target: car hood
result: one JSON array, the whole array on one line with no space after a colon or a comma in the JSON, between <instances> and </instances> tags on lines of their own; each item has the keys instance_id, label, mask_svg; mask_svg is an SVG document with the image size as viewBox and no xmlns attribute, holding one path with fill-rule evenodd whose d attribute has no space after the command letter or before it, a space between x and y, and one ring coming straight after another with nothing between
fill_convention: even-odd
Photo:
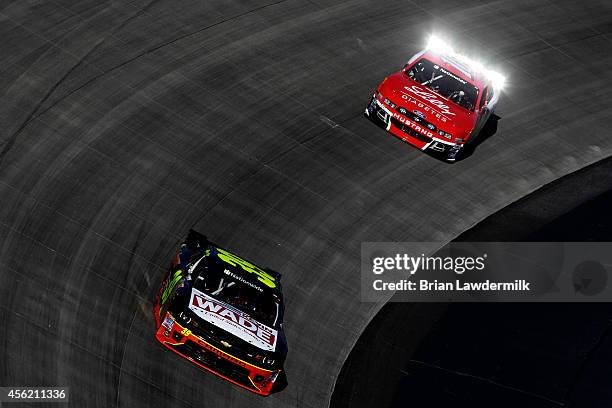
<instances>
[{"instance_id":1,"label":"car hood","mask_svg":"<svg viewBox=\"0 0 612 408\"><path fill-rule=\"evenodd\" d=\"M253 319L246 314L226 303L220 301L194 288L192 290L189 302L189 309L196 314L199 318L234 335L243 340L265 351L274 351L276 346L278 335L277 331Z\"/></svg>"},{"instance_id":2,"label":"car hood","mask_svg":"<svg viewBox=\"0 0 612 408\"><path fill-rule=\"evenodd\" d=\"M477 116L475 112L470 112L456 105L452 102L414 81L406 75L402 70L387 77L379 89L383 96L388 99L399 107L403 107L408 110L420 116L425 120L433 124L438 128L453 134L454 137L463 137L472 130L475 124Z\"/></svg>"}]
</instances>

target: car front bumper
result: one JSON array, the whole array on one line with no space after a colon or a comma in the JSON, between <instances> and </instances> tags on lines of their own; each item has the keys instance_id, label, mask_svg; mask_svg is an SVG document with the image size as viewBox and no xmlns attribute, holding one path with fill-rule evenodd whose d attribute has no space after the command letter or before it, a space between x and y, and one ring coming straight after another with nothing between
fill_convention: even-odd
<instances>
[{"instance_id":1,"label":"car front bumper","mask_svg":"<svg viewBox=\"0 0 612 408\"><path fill-rule=\"evenodd\" d=\"M386 130L395 136L408 143L424 151L428 151L432 153L443 155L446 161L455 161L460 150L462 149L463 145L458 144L425 135L417 130L420 126L399 114L389 109L373 95L371 100L365 110L365 115L373 121L384 125Z\"/></svg>"},{"instance_id":2,"label":"car front bumper","mask_svg":"<svg viewBox=\"0 0 612 408\"><path fill-rule=\"evenodd\" d=\"M262 395L269 395L275 382L281 370L270 370L259 367L237 358L199 338L188 329L182 326L174 319L170 313L166 313L158 327L156 334L156 338L161 344L200 367L252 392Z\"/></svg>"}]
</instances>

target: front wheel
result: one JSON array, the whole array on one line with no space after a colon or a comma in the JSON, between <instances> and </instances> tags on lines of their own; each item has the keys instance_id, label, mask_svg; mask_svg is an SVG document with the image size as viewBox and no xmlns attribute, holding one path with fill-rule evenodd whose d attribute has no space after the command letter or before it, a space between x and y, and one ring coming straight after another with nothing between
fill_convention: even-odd
<instances>
[{"instance_id":1,"label":"front wheel","mask_svg":"<svg viewBox=\"0 0 612 408\"><path fill-rule=\"evenodd\" d=\"M370 118L372 113L375 111L376 105L376 100L375 96L373 96L364 111L364 115L369 118Z\"/></svg>"},{"instance_id":2,"label":"front wheel","mask_svg":"<svg viewBox=\"0 0 612 408\"><path fill-rule=\"evenodd\" d=\"M451 146L447 154L446 160L449 162L455 162L462 159L464 157L465 147L464 145L455 145Z\"/></svg>"}]
</instances>

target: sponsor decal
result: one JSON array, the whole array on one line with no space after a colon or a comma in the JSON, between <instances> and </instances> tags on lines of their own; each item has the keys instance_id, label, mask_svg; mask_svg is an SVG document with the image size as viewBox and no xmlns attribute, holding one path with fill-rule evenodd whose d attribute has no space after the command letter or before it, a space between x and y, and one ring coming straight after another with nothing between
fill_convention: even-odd
<instances>
[{"instance_id":1,"label":"sponsor decal","mask_svg":"<svg viewBox=\"0 0 612 408\"><path fill-rule=\"evenodd\" d=\"M232 362L233 363L246 368L250 368L250 365L239 359L235 358L235 357L216 348L201 340L197 339L199 345L208 350Z\"/></svg>"},{"instance_id":2,"label":"sponsor decal","mask_svg":"<svg viewBox=\"0 0 612 408\"><path fill-rule=\"evenodd\" d=\"M403 124L407 125L411 128L431 138L435 135L430 131L422 126L415 123L414 123L406 118L395 112L392 113L392 114L394 118L401 122Z\"/></svg>"},{"instance_id":3,"label":"sponsor decal","mask_svg":"<svg viewBox=\"0 0 612 408\"><path fill-rule=\"evenodd\" d=\"M162 324L167 330L172 330L172 329L174 325L174 319L169 315L167 315L164 320Z\"/></svg>"},{"instance_id":4,"label":"sponsor decal","mask_svg":"<svg viewBox=\"0 0 612 408\"><path fill-rule=\"evenodd\" d=\"M230 355L212 347L204 343L200 344L206 347L204 348L206 348L218 354L237 365L247 368L249 368L249 366L244 362Z\"/></svg>"},{"instance_id":5,"label":"sponsor decal","mask_svg":"<svg viewBox=\"0 0 612 408\"><path fill-rule=\"evenodd\" d=\"M201 318L206 321L229 332L246 341L264 350L273 351L275 347L277 339L277 331L251 318L247 315L232 306L217 300L193 288L189 305L189 308Z\"/></svg>"},{"instance_id":6,"label":"sponsor decal","mask_svg":"<svg viewBox=\"0 0 612 408\"><path fill-rule=\"evenodd\" d=\"M471 72L472 71L468 65L463 64L459 61L456 59L449 56L441 56L443 60L447 63L451 65L463 73L467 76L471 78L473 78L473 76ZM459 78L455 77L453 78L457 79Z\"/></svg>"},{"instance_id":7,"label":"sponsor decal","mask_svg":"<svg viewBox=\"0 0 612 408\"><path fill-rule=\"evenodd\" d=\"M452 73L448 71L443 68L440 68L440 71L456 80L461 83L463 84L467 84L467 81L464 80Z\"/></svg>"},{"instance_id":8,"label":"sponsor decal","mask_svg":"<svg viewBox=\"0 0 612 408\"><path fill-rule=\"evenodd\" d=\"M425 119L426 117L426 115L420 111L416 110L413 110L413 112L414 114L422 119Z\"/></svg>"},{"instance_id":9,"label":"sponsor decal","mask_svg":"<svg viewBox=\"0 0 612 408\"><path fill-rule=\"evenodd\" d=\"M436 118L439 114L441 119L442 115L449 115L456 116L450 109L450 107L440 100L436 94L426 91L419 87L415 85L411 86L412 87L405 86L404 89L413 94L418 96L432 105L439 109L436 116ZM403 97L406 100L410 101L411 96L402 91ZM431 112L435 112L433 108Z\"/></svg>"},{"instance_id":10,"label":"sponsor decal","mask_svg":"<svg viewBox=\"0 0 612 408\"><path fill-rule=\"evenodd\" d=\"M406 94L403 94L402 97L403 99L417 107L425 111L430 113L435 117L442 122L446 123L448 119L444 116L434 109L425 104L421 101L417 99Z\"/></svg>"},{"instance_id":11,"label":"sponsor decal","mask_svg":"<svg viewBox=\"0 0 612 408\"><path fill-rule=\"evenodd\" d=\"M257 290L261 292L263 292L263 288L253 283L248 281L242 277L237 275L233 273L228 269L224 269L224 273L229 276L236 280L237 280L247 285L252 287Z\"/></svg>"}]
</instances>

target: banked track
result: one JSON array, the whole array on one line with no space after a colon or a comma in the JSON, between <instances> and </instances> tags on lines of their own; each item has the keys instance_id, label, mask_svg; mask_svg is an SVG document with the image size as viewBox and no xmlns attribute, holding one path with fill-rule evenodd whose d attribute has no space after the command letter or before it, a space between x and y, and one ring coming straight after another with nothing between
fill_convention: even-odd
<instances>
[{"instance_id":1,"label":"banked track","mask_svg":"<svg viewBox=\"0 0 612 408\"><path fill-rule=\"evenodd\" d=\"M359 303L359 253L361 241L448 241L486 216L552 180L612 154L609 122L612 117L612 6L606 1L416 1L189 1L62 1L1 2L0 129L0 384L5 385L70 385L72 406L189 407L326 406L343 361L366 324L382 305ZM152 299L179 238L192 226L248 258L282 272L287 303L286 328L291 350L287 362L288 388L268 398L260 398L201 371L158 346L153 339ZM360 117L374 85L422 46L425 36L436 28L496 60L511 80L500 103L498 132L483 143L471 158L449 166L410 148Z\"/></svg>"}]
</instances>

